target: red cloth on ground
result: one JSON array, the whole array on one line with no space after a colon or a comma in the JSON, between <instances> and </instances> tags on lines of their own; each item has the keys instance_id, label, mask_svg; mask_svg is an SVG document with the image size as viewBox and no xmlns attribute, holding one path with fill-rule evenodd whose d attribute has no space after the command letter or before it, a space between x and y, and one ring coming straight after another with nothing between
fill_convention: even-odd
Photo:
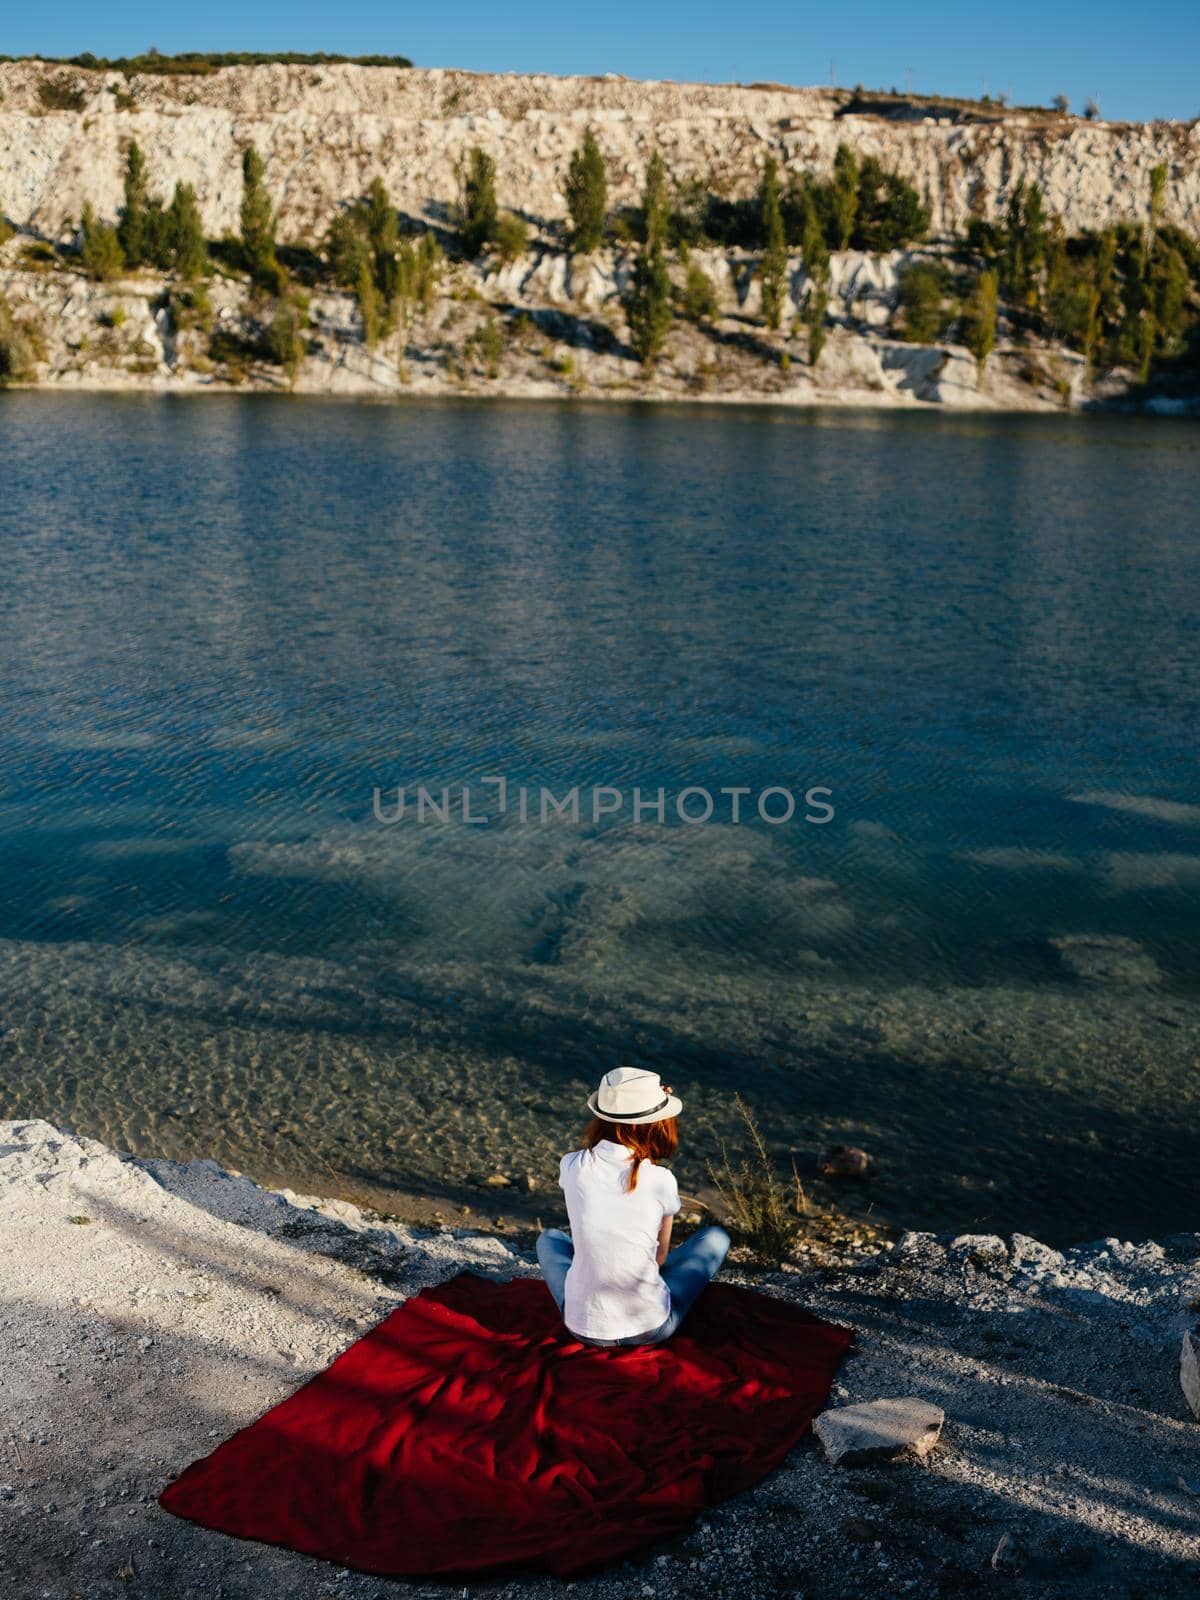
<instances>
[{"instance_id":1,"label":"red cloth on ground","mask_svg":"<svg viewBox=\"0 0 1200 1600\"><path fill-rule=\"evenodd\" d=\"M725 1283L707 1287L678 1334L663 1345L619 1350L588 1347L567 1334L544 1283L533 1278L500 1283L464 1273L410 1299L285 1401L187 1468L159 1499L167 1511L229 1534L265 1541L380 1575L457 1577L525 1565L568 1577L619 1558L686 1526L704 1506L753 1486L779 1464L823 1405L851 1333L779 1300Z\"/></svg>"}]
</instances>

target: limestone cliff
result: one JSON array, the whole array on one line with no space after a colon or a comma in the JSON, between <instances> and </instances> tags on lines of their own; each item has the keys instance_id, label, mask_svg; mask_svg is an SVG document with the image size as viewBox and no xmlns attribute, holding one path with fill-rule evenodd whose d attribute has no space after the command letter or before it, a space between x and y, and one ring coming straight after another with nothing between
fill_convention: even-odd
<instances>
[{"instance_id":1,"label":"limestone cliff","mask_svg":"<svg viewBox=\"0 0 1200 1600\"><path fill-rule=\"evenodd\" d=\"M732 195L749 194L768 150L786 166L827 174L839 141L902 172L927 199L936 235L955 231L974 213L990 217L1002 209L1015 182L1036 180L1071 232L1144 216L1152 166L1168 166L1164 218L1200 233L1200 124L1098 124L1049 114L972 116L898 103L886 114L855 114L847 91L761 86L715 85L331 65L233 67L201 77L132 76L23 61L0 65L0 210L12 223L57 239L69 235L86 199L110 218L120 203L123 147L136 137L162 190L180 179L194 184L211 235L235 228L241 192L241 151L252 142L263 152L284 238L318 237L338 203L362 192L376 173L411 218L437 222L457 195L456 163L476 143L497 159L499 200L540 226L563 218L566 165L586 126L593 129L607 159L612 204L634 202L652 149L660 148L673 179L699 178ZM43 86L51 84L78 110L48 110Z\"/></svg>"},{"instance_id":2,"label":"limestone cliff","mask_svg":"<svg viewBox=\"0 0 1200 1600\"><path fill-rule=\"evenodd\" d=\"M948 240L973 216L1001 216L1018 181L1037 181L1071 232L1146 217L1152 167L1167 168L1162 217L1200 234L1200 125L1089 123L1047 112L1008 113L961 103L858 99L846 91L500 75L345 65L231 67L201 77L135 76L22 61L0 65L0 212L19 232L0 244L0 379L103 388L285 387L288 381L270 351L270 311L224 251L197 309L164 274L142 270L110 283L90 283L70 247L85 203L110 220L121 206L124 152L136 138L156 193L166 200L177 180L193 184L210 240L238 231L244 148L261 151L282 243L319 245L334 213L382 177L408 226L449 233L464 155L477 144L495 156L499 203L527 220L530 248L513 263L447 261L431 304L368 351L354 298L311 276L302 355L288 379L302 393L446 393L717 399L784 403L921 404L1028 409L1126 401L1133 373L1120 367L1086 373L1080 354L1039 342L1002 310L995 349L980 382L969 353L952 343L908 344L897 311L901 271L918 256L950 261ZM610 209L637 204L651 151L661 150L673 181L695 180L727 199L752 195L768 152L785 167L827 177L840 142L906 176L928 204L933 226L918 252L836 253L830 263L827 348L815 367L801 326L810 283L802 260L790 261L781 330L765 330L756 257L730 249L693 250L693 259L711 279L714 313L701 321L679 318L656 368L645 371L633 357L622 302L631 266L629 251L606 249L585 260L568 254L563 229L567 164L589 128L607 160ZM1195 409L1197 396L1176 388L1128 401L1157 410ZM5 372L3 317L15 326L23 362Z\"/></svg>"}]
</instances>

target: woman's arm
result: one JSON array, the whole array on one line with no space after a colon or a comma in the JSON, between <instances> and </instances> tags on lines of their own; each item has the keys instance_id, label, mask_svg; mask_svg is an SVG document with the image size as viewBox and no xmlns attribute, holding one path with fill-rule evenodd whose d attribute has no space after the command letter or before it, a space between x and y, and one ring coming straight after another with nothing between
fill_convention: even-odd
<instances>
[{"instance_id":1,"label":"woman's arm","mask_svg":"<svg viewBox=\"0 0 1200 1600\"><path fill-rule=\"evenodd\" d=\"M665 1261L669 1250L673 1224L673 1215L666 1215L661 1222L656 1255L656 1261L660 1267Z\"/></svg>"}]
</instances>

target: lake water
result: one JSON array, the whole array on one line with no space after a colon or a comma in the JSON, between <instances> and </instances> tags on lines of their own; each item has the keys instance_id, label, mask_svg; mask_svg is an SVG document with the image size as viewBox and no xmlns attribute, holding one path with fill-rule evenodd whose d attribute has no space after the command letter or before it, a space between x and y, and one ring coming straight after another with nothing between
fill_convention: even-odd
<instances>
[{"instance_id":1,"label":"lake water","mask_svg":"<svg viewBox=\"0 0 1200 1600\"><path fill-rule=\"evenodd\" d=\"M696 1193L741 1090L781 1159L805 1171L829 1139L866 1145L878 1163L864 1202L908 1225L1026 1229L1057 1240L1194 1227L1200 1021L1200 794L1194 753L1200 706L1200 430L1171 421L448 403L382 406L219 396L191 398L1 395L0 648L0 1115L44 1115L143 1153L214 1156L263 1178L377 1197L408 1188L452 1201L497 1168L547 1187L597 1073L627 1059L656 1065L687 1102L684 1185ZM538 815L540 788L581 791L581 817ZM711 821L680 822L673 799L687 787L715 796ZM416 786L453 790L448 821L415 816ZM791 821L763 822L756 799L772 788L798 797ZM833 820L805 822L805 791L828 790ZM411 802L399 823L376 820L372 793ZM736 826L723 787L749 791ZM665 809L632 817L633 788ZM463 820L460 788L489 822Z\"/></svg>"}]
</instances>

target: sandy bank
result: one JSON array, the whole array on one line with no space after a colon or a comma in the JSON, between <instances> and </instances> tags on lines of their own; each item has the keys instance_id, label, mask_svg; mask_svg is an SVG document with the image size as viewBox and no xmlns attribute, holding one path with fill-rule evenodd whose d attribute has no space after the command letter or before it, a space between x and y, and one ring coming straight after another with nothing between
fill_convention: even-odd
<instances>
[{"instance_id":1,"label":"sandy bank","mask_svg":"<svg viewBox=\"0 0 1200 1600\"><path fill-rule=\"evenodd\" d=\"M421 1591L208 1533L165 1516L154 1500L165 1479L310 1375L407 1295L462 1268L508 1276L534 1272L532 1260L503 1238L370 1225L353 1206L266 1190L213 1164L136 1160L38 1121L0 1123L0 1571L12 1600L118 1595L173 1597L372 1597ZM1178 1344L1200 1294L1200 1233L1140 1246L1108 1240L1060 1254L1026 1238L945 1240L909 1233L892 1252L839 1275L787 1271L760 1285L858 1329L860 1347L844 1366L834 1403L911 1393L945 1408L946 1428L926 1467L833 1470L810 1442L756 1493L722 1507L680 1542L572 1587L595 1597L972 1593L999 1582L990 1561L1003 1534L1014 1534L1024 1554L1004 1590L1014 1595L1188 1593L1188 1565L1200 1559L1200 1431L1178 1387ZM493 1592L550 1599L562 1586L537 1578L494 1586Z\"/></svg>"}]
</instances>

